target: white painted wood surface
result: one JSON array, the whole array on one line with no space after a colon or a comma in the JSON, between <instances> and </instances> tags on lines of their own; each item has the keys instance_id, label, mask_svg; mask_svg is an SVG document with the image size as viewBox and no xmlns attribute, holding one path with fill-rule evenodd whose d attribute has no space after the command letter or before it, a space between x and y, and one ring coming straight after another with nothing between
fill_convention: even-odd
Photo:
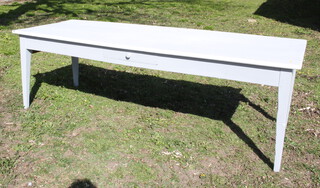
<instances>
[{"instance_id":1,"label":"white painted wood surface","mask_svg":"<svg viewBox=\"0 0 320 188\"><path fill-rule=\"evenodd\" d=\"M200 59L196 59L178 56L170 56L146 53L124 50L114 49L92 46L84 44L72 43L61 41L55 41L44 39L40 39L30 38L22 36L20 40L28 44L28 48L33 50L54 53L70 56L101 61L135 67L166 71L203 76L240 81L274 86L278 86L279 82L279 68L264 67L251 65L239 64L228 62L213 61ZM129 53L131 58L127 58Z\"/></svg>"},{"instance_id":2,"label":"white painted wood surface","mask_svg":"<svg viewBox=\"0 0 320 188\"><path fill-rule=\"evenodd\" d=\"M83 58L143 68L227 79L269 85L278 87L278 108L276 128L276 140L274 170L276 172L280 171L285 132L288 120L296 70L301 68L306 47L306 40L292 39L210 31L129 24L88 21L71 20L63 22L13 31L15 33L20 35L20 49L24 108L29 108L31 56L33 51L41 51L71 56L72 62L73 81L75 86L79 86L79 58Z\"/></svg>"},{"instance_id":3,"label":"white painted wood surface","mask_svg":"<svg viewBox=\"0 0 320 188\"><path fill-rule=\"evenodd\" d=\"M63 22L12 31L16 34L37 37L94 45L113 48L134 50L138 51L169 55L174 55L186 57L200 58L212 60L231 62L273 67L286 68L301 69L306 44L305 40L242 34L223 32L188 29L166 27L130 24L106 22L75 20L71 20Z\"/></svg>"}]
</instances>

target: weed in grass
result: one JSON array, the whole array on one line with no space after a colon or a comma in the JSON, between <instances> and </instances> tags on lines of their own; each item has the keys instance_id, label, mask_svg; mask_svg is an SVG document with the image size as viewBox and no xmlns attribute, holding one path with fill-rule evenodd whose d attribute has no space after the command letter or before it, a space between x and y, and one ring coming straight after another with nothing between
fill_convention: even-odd
<instances>
[{"instance_id":1,"label":"weed in grass","mask_svg":"<svg viewBox=\"0 0 320 188\"><path fill-rule=\"evenodd\" d=\"M214 27L212 26L206 26L202 28L205 30L214 30Z\"/></svg>"},{"instance_id":2,"label":"weed in grass","mask_svg":"<svg viewBox=\"0 0 320 188\"><path fill-rule=\"evenodd\" d=\"M132 162L128 167L128 168L132 168L132 174L138 181L145 182L150 182L150 181L155 179L156 177L156 175L153 169L147 165L141 162Z\"/></svg>"},{"instance_id":3,"label":"weed in grass","mask_svg":"<svg viewBox=\"0 0 320 188\"><path fill-rule=\"evenodd\" d=\"M13 158L1 158L0 161L0 174L5 175L5 176L10 174L15 166L16 162L17 159Z\"/></svg>"}]
</instances>

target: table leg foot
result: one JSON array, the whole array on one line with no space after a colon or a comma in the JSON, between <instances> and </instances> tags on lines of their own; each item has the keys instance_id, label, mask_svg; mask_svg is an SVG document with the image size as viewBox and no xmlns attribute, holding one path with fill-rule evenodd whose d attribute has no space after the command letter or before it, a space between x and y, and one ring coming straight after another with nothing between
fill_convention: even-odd
<instances>
[{"instance_id":1,"label":"table leg foot","mask_svg":"<svg viewBox=\"0 0 320 188\"><path fill-rule=\"evenodd\" d=\"M21 62L21 71L22 81L23 99L23 103L24 109L30 108L29 107L30 103L30 79L31 61L32 51L25 48L24 47L23 41L19 41L21 42L20 50Z\"/></svg>"}]
</instances>

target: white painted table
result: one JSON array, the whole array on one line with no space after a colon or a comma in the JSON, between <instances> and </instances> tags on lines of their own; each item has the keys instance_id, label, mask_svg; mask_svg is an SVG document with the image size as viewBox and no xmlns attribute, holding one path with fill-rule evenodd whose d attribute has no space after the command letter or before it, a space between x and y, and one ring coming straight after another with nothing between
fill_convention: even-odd
<instances>
[{"instance_id":1,"label":"white painted table","mask_svg":"<svg viewBox=\"0 0 320 188\"><path fill-rule=\"evenodd\" d=\"M276 139L274 171L278 172L280 168L286 127L288 120L296 70L301 69L306 46L306 40L271 37L233 33L153 26L92 21L71 20L58 23L12 31L20 36L20 44L22 75L23 97L24 109L29 107L31 53L40 51L72 56L72 64L74 85L78 87L78 58L83 58L119 64L137 67L218 78L241 81L278 87L278 109L276 127Z\"/></svg>"}]
</instances>

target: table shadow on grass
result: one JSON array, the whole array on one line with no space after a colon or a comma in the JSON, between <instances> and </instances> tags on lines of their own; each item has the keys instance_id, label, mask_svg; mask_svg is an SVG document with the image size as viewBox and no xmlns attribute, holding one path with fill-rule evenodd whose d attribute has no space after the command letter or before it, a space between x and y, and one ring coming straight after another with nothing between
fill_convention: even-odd
<instances>
[{"instance_id":1,"label":"table shadow on grass","mask_svg":"<svg viewBox=\"0 0 320 188\"><path fill-rule=\"evenodd\" d=\"M16 8L7 12L0 14L0 25L7 26L14 23L24 22L18 19L24 15L28 15L28 20L32 23L39 23L40 20L46 20L50 17L57 17L54 15L72 17L73 19L78 17L80 19L81 14L93 15L97 18L102 19L108 21L113 21L122 20L125 18L121 15L126 15L131 14L130 10L128 9L121 10L120 14L119 16L113 11L99 10L95 10L88 8L94 6L99 6L103 5L105 6L119 8L128 5L133 5L138 7L142 5L147 5L152 6L151 2L159 2L164 3L169 2L173 2L194 3L199 1L197 0L160 0L156 1L142 0L118 1L109 2L100 0L95 1L83 0L36 0L32 1L28 1L21 4ZM41 12L46 14L44 15L36 15L35 12ZM67 4L74 4L73 8L70 8L70 6L64 6ZM13 3L12 5L2 5L5 6L17 6L17 3ZM101 13L105 13L103 17L99 18ZM81 5L81 8L78 6Z\"/></svg>"},{"instance_id":2,"label":"table shadow on grass","mask_svg":"<svg viewBox=\"0 0 320 188\"><path fill-rule=\"evenodd\" d=\"M166 79L155 76L132 73L105 69L98 67L83 64L79 64L80 70L79 87L75 88L72 83L72 70L71 66L67 66L48 72L35 74L36 81L31 90L31 101L33 101L39 88L41 87L41 83L47 83L51 85L59 86L105 97L115 100L130 102L146 106L172 110L178 112L187 113L222 121L244 142L248 145L257 156L272 169L273 164L267 156L261 151L250 137L242 130L240 126L235 123L231 119L237 108L240 102L245 102L272 121L276 120L260 107L252 102L240 93L241 89L237 89L232 87L211 85L179 80Z\"/></svg>"},{"instance_id":3,"label":"table shadow on grass","mask_svg":"<svg viewBox=\"0 0 320 188\"><path fill-rule=\"evenodd\" d=\"M320 0L267 0L258 8L254 14L262 16L286 23L307 28L310 28L317 31L320 31Z\"/></svg>"}]
</instances>

